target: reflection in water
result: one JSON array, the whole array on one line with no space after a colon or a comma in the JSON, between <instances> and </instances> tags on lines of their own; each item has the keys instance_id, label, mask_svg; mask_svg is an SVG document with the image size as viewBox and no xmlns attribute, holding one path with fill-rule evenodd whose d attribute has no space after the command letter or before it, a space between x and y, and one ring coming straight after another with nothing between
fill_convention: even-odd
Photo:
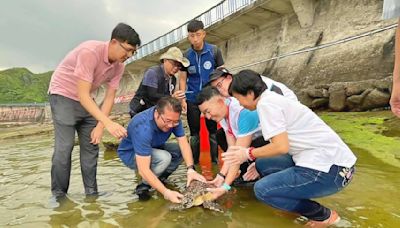
<instances>
[{"instance_id":1,"label":"reflection in water","mask_svg":"<svg viewBox=\"0 0 400 228\"><path fill-rule=\"evenodd\" d=\"M81 210L77 207L80 205L67 197L63 197L63 198L56 200L58 204L58 206L54 208L52 214L50 215L50 219L49 224L53 226L58 226L56 225L63 224L69 226L75 227L84 220ZM50 200L54 200L56 199L52 199Z\"/></svg>"},{"instance_id":2,"label":"reflection in water","mask_svg":"<svg viewBox=\"0 0 400 228\"><path fill-rule=\"evenodd\" d=\"M104 157L103 155L104 160L113 160L118 159L118 155L116 151L112 150L105 150L104 153Z\"/></svg>"},{"instance_id":3,"label":"reflection in water","mask_svg":"<svg viewBox=\"0 0 400 228\"><path fill-rule=\"evenodd\" d=\"M139 202L133 192L137 182L137 175L122 164L114 151L101 152L99 157L98 176L99 189L102 194L97 197L86 197L83 193L83 188L80 172L78 150L73 149L71 181L68 197L57 202L50 200L50 171L53 140L51 136L1 141L0 146L0 227L15 225L29 227L43 227L47 226L58 227L66 226L71 227L225 227L233 228L240 227L302 227L302 222L293 215L284 213L267 206L257 201L251 188L237 189L226 196L220 202L226 210L223 214L197 207L182 211L168 211L169 203L163 199L161 195L154 191L151 201L145 202ZM353 148L358 156L357 171L352 184L341 193L318 200L329 207L335 208L344 219L342 227L400 227L400 200L398 196L398 188L400 184L400 173L399 169L384 164L364 151ZM185 186L186 170L183 165L168 179L177 189L181 189ZM203 172L210 180L218 167L210 165L208 153L203 153L201 159Z\"/></svg>"}]
</instances>

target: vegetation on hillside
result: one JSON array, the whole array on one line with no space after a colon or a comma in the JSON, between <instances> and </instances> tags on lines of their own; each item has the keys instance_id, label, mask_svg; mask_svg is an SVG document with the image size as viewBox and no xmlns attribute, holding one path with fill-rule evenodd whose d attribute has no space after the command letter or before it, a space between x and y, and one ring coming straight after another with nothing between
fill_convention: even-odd
<instances>
[{"instance_id":1,"label":"vegetation on hillside","mask_svg":"<svg viewBox=\"0 0 400 228\"><path fill-rule=\"evenodd\" d=\"M35 74L31 72L25 68L12 68L0 72L0 104L20 103L47 102L48 100L47 92L52 72L48 72L39 74Z\"/></svg>"}]
</instances>

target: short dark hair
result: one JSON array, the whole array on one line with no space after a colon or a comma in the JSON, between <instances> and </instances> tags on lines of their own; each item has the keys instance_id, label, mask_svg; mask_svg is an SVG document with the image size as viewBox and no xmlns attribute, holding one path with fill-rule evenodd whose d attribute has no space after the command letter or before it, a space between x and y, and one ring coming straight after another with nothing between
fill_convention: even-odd
<instances>
[{"instance_id":1,"label":"short dark hair","mask_svg":"<svg viewBox=\"0 0 400 228\"><path fill-rule=\"evenodd\" d=\"M181 114L182 110L181 102L177 99L173 97L167 96L168 97L163 97L158 101L156 105L156 109L159 114L163 114L166 108L168 108L174 112Z\"/></svg>"},{"instance_id":2,"label":"short dark hair","mask_svg":"<svg viewBox=\"0 0 400 228\"><path fill-rule=\"evenodd\" d=\"M253 91L256 99L257 98L267 89L267 86L263 81L260 74L252 70L248 70L243 70L238 73L235 75L233 75L233 79L231 84L229 88L229 94L232 96L233 93L237 93L241 95L246 96L247 95L249 91Z\"/></svg>"},{"instance_id":3,"label":"short dark hair","mask_svg":"<svg viewBox=\"0 0 400 228\"><path fill-rule=\"evenodd\" d=\"M187 31L190 32L197 32L199 30L204 29L204 25L202 21L198 20L192 20L188 23L187 27Z\"/></svg>"},{"instance_id":4,"label":"short dark hair","mask_svg":"<svg viewBox=\"0 0 400 228\"><path fill-rule=\"evenodd\" d=\"M221 95L217 89L211 86L205 86L207 87L203 88L197 96L197 105L200 105L207 101L209 101L212 97L216 96L220 96Z\"/></svg>"},{"instance_id":5,"label":"short dark hair","mask_svg":"<svg viewBox=\"0 0 400 228\"><path fill-rule=\"evenodd\" d=\"M111 39L115 39L121 42L123 42L127 41L127 43L135 47L141 45L141 41L137 32L130 26L124 23L119 23L113 30L112 32Z\"/></svg>"}]
</instances>

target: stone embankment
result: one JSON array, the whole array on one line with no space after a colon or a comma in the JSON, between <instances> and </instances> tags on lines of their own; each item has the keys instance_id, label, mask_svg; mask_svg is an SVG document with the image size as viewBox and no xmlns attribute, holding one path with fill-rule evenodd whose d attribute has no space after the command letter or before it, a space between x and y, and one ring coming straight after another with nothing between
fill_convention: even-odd
<instances>
[{"instance_id":1,"label":"stone embankment","mask_svg":"<svg viewBox=\"0 0 400 228\"><path fill-rule=\"evenodd\" d=\"M43 122L48 122L51 118L51 112L49 104L15 104L11 105L0 105L0 123L5 123L5 122L9 123L16 122L14 123Z\"/></svg>"},{"instance_id":2,"label":"stone embankment","mask_svg":"<svg viewBox=\"0 0 400 228\"><path fill-rule=\"evenodd\" d=\"M365 111L380 108L388 107L391 91L392 77L391 76L381 79L372 79L355 82L336 82L329 84L311 86L304 92L308 95L308 99L303 99L303 102L312 109L326 109L328 108L333 111Z\"/></svg>"}]
</instances>

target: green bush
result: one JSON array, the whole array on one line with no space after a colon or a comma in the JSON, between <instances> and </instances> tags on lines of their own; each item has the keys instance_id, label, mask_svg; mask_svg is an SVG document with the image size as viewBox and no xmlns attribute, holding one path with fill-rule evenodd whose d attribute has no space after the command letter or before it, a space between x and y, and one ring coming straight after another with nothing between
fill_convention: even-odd
<instances>
[{"instance_id":1,"label":"green bush","mask_svg":"<svg viewBox=\"0 0 400 228\"><path fill-rule=\"evenodd\" d=\"M36 103L48 102L47 92L51 76L53 72L52 71L44 73L39 74L35 74L31 72L25 68L12 68L0 72L0 104L19 103L31 103L38 102Z\"/></svg>"}]
</instances>

